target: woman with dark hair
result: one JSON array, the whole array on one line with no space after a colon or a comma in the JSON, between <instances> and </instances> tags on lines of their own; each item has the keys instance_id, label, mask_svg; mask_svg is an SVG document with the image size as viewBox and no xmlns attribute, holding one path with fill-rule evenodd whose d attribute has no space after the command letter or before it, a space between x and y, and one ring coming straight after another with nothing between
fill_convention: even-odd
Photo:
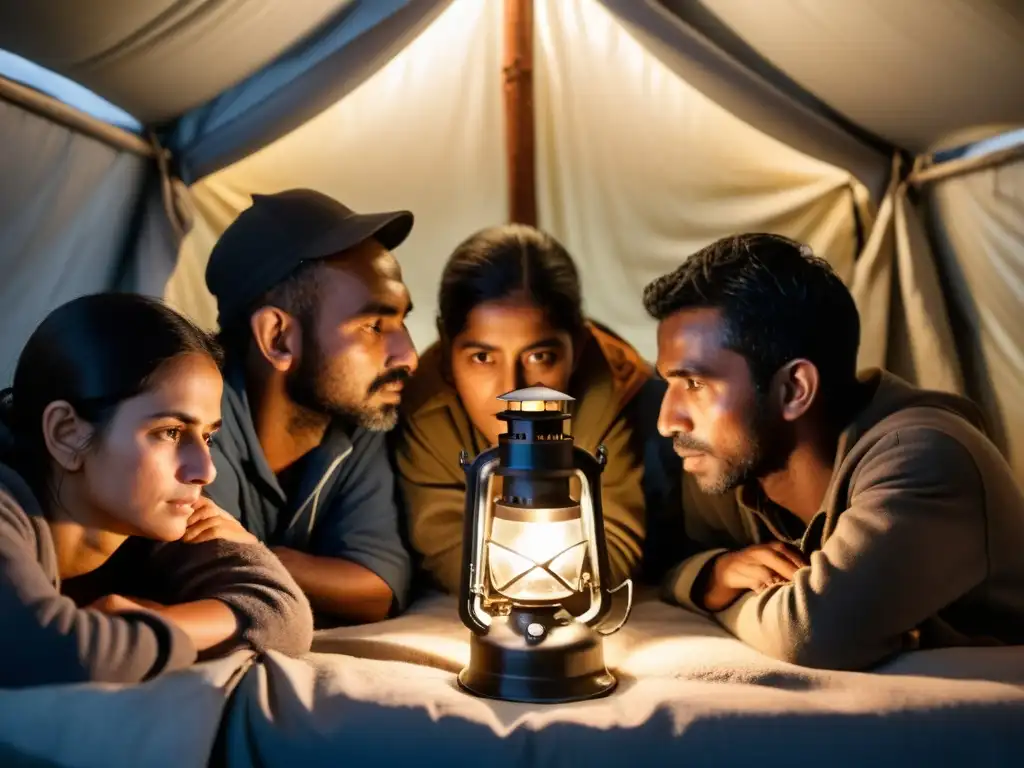
<instances>
[{"instance_id":1,"label":"woman with dark hair","mask_svg":"<svg viewBox=\"0 0 1024 768\"><path fill-rule=\"evenodd\" d=\"M440 341L425 352L403 398L403 414L395 443L397 463L408 513L410 539L436 586L457 593L461 577L461 545L466 488L458 454L464 449L472 456L496 444L505 425L495 417L502 409L497 396L525 386L542 385L573 395L572 426L575 443L593 454L602 443L608 451L608 464L602 478L602 500L613 585L638 572L645 536L643 477L644 440L638 421L638 393L654 380L651 368L628 343L584 316L577 267L562 245L547 234L525 225L506 225L483 230L462 243L450 257L441 279L438 326Z\"/></svg>"},{"instance_id":2,"label":"woman with dark hair","mask_svg":"<svg viewBox=\"0 0 1024 768\"><path fill-rule=\"evenodd\" d=\"M272 648L291 655L307 651L312 641L312 616L307 600L280 563L233 519L199 494L215 475L208 445L219 424L222 386L219 349L209 336L160 302L130 293L86 296L59 307L33 332L18 361L12 388L4 391L0 408L0 687L91 681L135 682L243 647Z\"/></svg>"}]
</instances>

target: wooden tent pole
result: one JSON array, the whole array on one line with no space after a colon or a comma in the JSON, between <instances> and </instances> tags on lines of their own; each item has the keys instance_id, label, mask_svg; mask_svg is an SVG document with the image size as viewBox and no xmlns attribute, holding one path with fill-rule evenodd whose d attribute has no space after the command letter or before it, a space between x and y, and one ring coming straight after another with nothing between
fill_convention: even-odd
<instances>
[{"instance_id":1,"label":"wooden tent pole","mask_svg":"<svg viewBox=\"0 0 1024 768\"><path fill-rule=\"evenodd\" d=\"M504 55L503 66L510 210L510 221L536 226L537 222L533 93L533 0L505 0Z\"/></svg>"}]
</instances>

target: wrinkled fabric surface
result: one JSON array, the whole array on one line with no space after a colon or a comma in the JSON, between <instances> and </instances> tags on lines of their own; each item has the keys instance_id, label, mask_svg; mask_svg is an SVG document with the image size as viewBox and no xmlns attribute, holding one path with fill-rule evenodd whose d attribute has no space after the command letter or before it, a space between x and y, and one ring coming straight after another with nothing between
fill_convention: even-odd
<instances>
[{"instance_id":1,"label":"wrinkled fabric surface","mask_svg":"<svg viewBox=\"0 0 1024 768\"><path fill-rule=\"evenodd\" d=\"M863 765L878 759L890 764L1004 764L1017 760L1024 745L1024 648L956 649L912 653L899 658L875 674L820 672L772 661L734 639L709 620L644 596L623 630L605 641L606 660L620 679L618 689L605 699L567 705L543 706L484 700L464 694L457 686L455 675L468 659L468 632L457 619L455 599L430 595L404 617L373 626L321 631L307 660L290 660L273 653L244 676L225 724L224 741L229 766L336 765L340 755L358 765L394 765L428 758L432 764L497 766L665 764L708 765L740 764L779 765L824 760L830 765Z\"/></svg>"},{"instance_id":2,"label":"wrinkled fabric surface","mask_svg":"<svg viewBox=\"0 0 1024 768\"><path fill-rule=\"evenodd\" d=\"M139 686L57 686L0 694L0 760L5 764L200 766L208 764L238 766L336 766L341 758L355 765L393 765L429 759L431 764L496 766L665 764L710 765L753 763L770 766L824 760L829 765L901 764L1016 765L1024 745L1024 648L949 649L908 653L873 673L820 672L772 661L739 642L709 620L642 594L625 629L605 640L606 661L620 680L617 690L604 699L568 705L537 706L479 699L461 692L454 677L468 658L468 630L458 621L454 598L430 594L400 618L373 625L321 631L309 656L294 660L272 652L254 661L246 653L202 664Z\"/></svg>"}]
</instances>

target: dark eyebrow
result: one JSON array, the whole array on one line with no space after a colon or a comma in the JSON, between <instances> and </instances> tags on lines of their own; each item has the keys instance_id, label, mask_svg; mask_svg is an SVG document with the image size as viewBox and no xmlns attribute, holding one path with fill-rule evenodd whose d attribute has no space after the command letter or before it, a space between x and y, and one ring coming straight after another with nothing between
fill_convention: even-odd
<instances>
[{"instance_id":1,"label":"dark eyebrow","mask_svg":"<svg viewBox=\"0 0 1024 768\"><path fill-rule=\"evenodd\" d=\"M710 378L713 376L710 371L697 365L691 364L685 364L681 366L664 372L659 371L660 375L665 379L682 378Z\"/></svg>"},{"instance_id":2,"label":"dark eyebrow","mask_svg":"<svg viewBox=\"0 0 1024 768\"><path fill-rule=\"evenodd\" d=\"M148 420L155 420L168 418L172 418L180 421L189 426L201 426L200 420L195 417L180 411L162 411L150 415ZM210 425L211 430L218 430L222 424L222 420L217 420L214 424Z\"/></svg>"},{"instance_id":3,"label":"dark eyebrow","mask_svg":"<svg viewBox=\"0 0 1024 768\"><path fill-rule=\"evenodd\" d=\"M460 349L464 350L467 349L478 349L489 352L498 351L497 347L470 339L462 342L458 345Z\"/></svg>"},{"instance_id":4,"label":"dark eyebrow","mask_svg":"<svg viewBox=\"0 0 1024 768\"><path fill-rule=\"evenodd\" d=\"M459 343L459 349L477 349L490 352L498 351L498 347L474 340L469 339ZM541 340L525 348L522 352L527 352L550 347L562 346L561 341L556 338L550 338Z\"/></svg>"},{"instance_id":5,"label":"dark eyebrow","mask_svg":"<svg viewBox=\"0 0 1024 768\"><path fill-rule=\"evenodd\" d=\"M378 301L371 301L361 307L354 315L354 317L376 316L391 317L407 315L414 309L411 301L404 309L392 304Z\"/></svg>"}]
</instances>

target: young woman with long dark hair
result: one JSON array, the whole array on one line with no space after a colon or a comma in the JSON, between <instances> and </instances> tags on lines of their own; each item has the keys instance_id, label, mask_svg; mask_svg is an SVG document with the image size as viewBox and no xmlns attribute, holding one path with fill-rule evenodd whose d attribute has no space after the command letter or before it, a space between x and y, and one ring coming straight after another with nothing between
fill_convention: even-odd
<instances>
[{"instance_id":1,"label":"young woman with long dark hair","mask_svg":"<svg viewBox=\"0 0 1024 768\"><path fill-rule=\"evenodd\" d=\"M200 495L215 473L208 446L219 424L222 386L219 349L209 336L159 301L127 293L81 297L54 310L30 337L17 363L13 384L0 399L0 617L0 687L86 681L135 682L246 646L299 655L310 647L313 621L307 599L275 557L229 516Z\"/></svg>"},{"instance_id":2,"label":"young woman with long dark hair","mask_svg":"<svg viewBox=\"0 0 1024 768\"><path fill-rule=\"evenodd\" d=\"M542 385L573 395L572 428L575 443L593 454L602 443L608 451L608 464L602 478L602 497L612 583L637 574L644 548L646 530L644 489L644 429L640 422L640 392L656 382L651 366L626 341L584 315L578 271L566 249L548 234L524 225L503 225L478 232L455 249L443 272L439 300L439 342L422 354L419 368L406 392L395 447L412 544L435 585L456 593L460 584L465 484L458 453L465 449L472 456L496 444L505 425L495 417L502 408L497 396L525 386ZM655 433L654 410L646 432Z\"/></svg>"}]
</instances>

